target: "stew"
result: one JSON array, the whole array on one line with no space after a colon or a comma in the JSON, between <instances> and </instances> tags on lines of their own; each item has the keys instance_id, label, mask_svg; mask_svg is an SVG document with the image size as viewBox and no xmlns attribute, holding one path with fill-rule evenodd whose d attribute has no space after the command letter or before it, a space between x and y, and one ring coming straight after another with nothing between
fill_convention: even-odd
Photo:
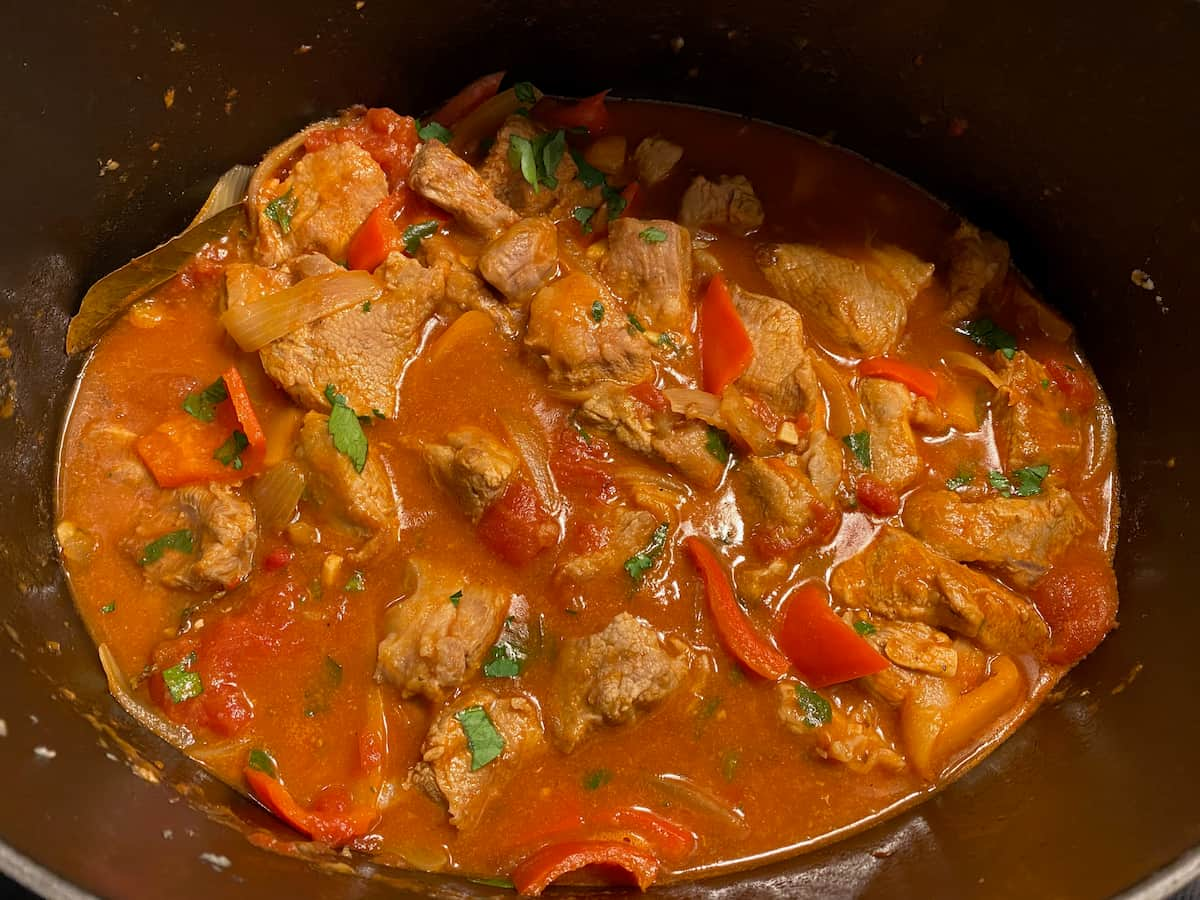
<instances>
[{"instance_id":1,"label":"stew","mask_svg":"<svg viewBox=\"0 0 1200 900\"><path fill-rule=\"evenodd\" d=\"M1066 324L1010 266L1008 247L894 176L817 140L713 112L593 96L574 104L489 75L424 120L362 107L313 125L269 153L257 169L231 173L176 250L186 261L153 280L149 259L86 298L72 341L110 320L88 359L63 441L58 536L81 614L98 643L115 694L129 712L312 841L404 867L461 873L536 894L556 879L668 882L795 852L909 803L954 779L1008 734L1115 624L1116 473L1111 413Z\"/></svg>"}]
</instances>

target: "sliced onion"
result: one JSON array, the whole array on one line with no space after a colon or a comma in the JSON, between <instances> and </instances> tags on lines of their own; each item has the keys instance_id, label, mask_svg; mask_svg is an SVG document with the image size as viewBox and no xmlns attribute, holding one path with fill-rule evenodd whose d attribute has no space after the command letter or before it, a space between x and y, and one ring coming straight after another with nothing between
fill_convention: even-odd
<instances>
[{"instance_id":1,"label":"sliced onion","mask_svg":"<svg viewBox=\"0 0 1200 900\"><path fill-rule=\"evenodd\" d=\"M165 741L180 749L186 749L194 743L194 738L190 730L184 726L171 722L159 714L147 708L133 697L128 683L120 669L106 642L99 645L99 653L101 664L106 676L110 693L126 712L140 724Z\"/></svg>"},{"instance_id":2,"label":"sliced onion","mask_svg":"<svg viewBox=\"0 0 1200 900\"><path fill-rule=\"evenodd\" d=\"M260 208L260 198L264 189L275 176L284 163L303 145L309 134L316 130L343 125L353 120L356 116L351 115L338 119L326 119L311 124L270 150L255 169L247 187L246 197L251 238L256 237Z\"/></svg>"},{"instance_id":3,"label":"sliced onion","mask_svg":"<svg viewBox=\"0 0 1200 900\"><path fill-rule=\"evenodd\" d=\"M297 463L289 460L276 464L253 482L251 490L259 526L268 529L278 529L290 522L305 488L306 481L304 472Z\"/></svg>"},{"instance_id":4,"label":"sliced onion","mask_svg":"<svg viewBox=\"0 0 1200 900\"><path fill-rule=\"evenodd\" d=\"M998 390L1003 386L1003 381L994 371L983 362L971 354L959 351L948 351L941 357L947 366L972 373L987 381Z\"/></svg>"},{"instance_id":5,"label":"sliced onion","mask_svg":"<svg viewBox=\"0 0 1200 900\"><path fill-rule=\"evenodd\" d=\"M482 104L457 123L453 130L454 135L449 146L452 150L461 155L472 150L488 137L495 134L507 118L515 113L523 104L517 97L514 87L499 93ZM533 90L535 101L541 98L542 93L535 88Z\"/></svg>"},{"instance_id":6,"label":"sliced onion","mask_svg":"<svg viewBox=\"0 0 1200 900\"><path fill-rule=\"evenodd\" d=\"M672 411L690 418L697 419L718 427L723 427L720 398L711 393L699 390L686 388L667 388L661 391L669 403Z\"/></svg>"},{"instance_id":7,"label":"sliced onion","mask_svg":"<svg viewBox=\"0 0 1200 900\"><path fill-rule=\"evenodd\" d=\"M861 405L851 390L848 383L840 376L832 364L815 351L812 355L813 366L828 403L827 425L830 432L834 434L852 434L863 430L863 417Z\"/></svg>"},{"instance_id":8,"label":"sliced onion","mask_svg":"<svg viewBox=\"0 0 1200 900\"><path fill-rule=\"evenodd\" d=\"M686 776L667 773L651 776L651 784L669 798L702 813L713 816L738 830L746 830L749 826L742 812L706 789L702 788L694 781Z\"/></svg>"},{"instance_id":9,"label":"sliced onion","mask_svg":"<svg viewBox=\"0 0 1200 900\"><path fill-rule=\"evenodd\" d=\"M776 449L776 437L765 425L740 391L731 385L722 394L720 406L720 415L724 422L724 428L737 443L750 449L752 453L762 456L771 455Z\"/></svg>"},{"instance_id":10,"label":"sliced onion","mask_svg":"<svg viewBox=\"0 0 1200 900\"><path fill-rule=\"evenodd\" d=\"M383 285L369 273L361 271L338 271L301 280L294 286L268 295L257 301L230 308L222 316L222 323L243 351L253 352L311 322L342 310L378 299L383 294Z\"/></svg>"},{"instance_id":11,"label":"sliced onion","mask_svg":"<svg viewBox=\"0 0 1200 900\"><path fill-rule=\"evenodd\" d=\"M510 439L515 445L533 480L543 508L551 512L558 509L558 493L548 458L549 454L544 435L526 416L501 410L499 417Z\"/></svg>"},{"instance_id":12,"label":"sliced onion","mask_svg":"<svg viewBox=\"0 0 1200 900\"><path fill-rule=\"evenodd\" d=\"M688 487L671 476L649 469L629 467L618 470L615 474L615 480L625 488L633 497L638 506L652 513L661 521L679 522L679 509L687 502L690 495Z\"/></svg>"},{"instance_id":13,"label":"sliced onion","mask_svg":"<svg viewBox=\"0 0 1200 900\"><path fill-rule=\"evenodd\" d=\"M210 218L220 211L243 202L246 197L247 188L256 168L246 165L235 165L222 174L210 192L205 202L197 213L189 227L196 225Z\"/></svg>"}]
</instances>

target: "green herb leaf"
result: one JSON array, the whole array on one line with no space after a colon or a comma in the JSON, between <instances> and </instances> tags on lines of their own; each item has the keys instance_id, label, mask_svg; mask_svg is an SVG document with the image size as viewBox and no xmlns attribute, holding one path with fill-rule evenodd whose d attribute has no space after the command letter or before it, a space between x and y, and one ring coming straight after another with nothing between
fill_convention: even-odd
<instances>
[{"instance_id":1,"label":"green herb leaf","mask_svg":"<svg viewBox=\"0 0 1200 900\"><path fill-rule=\"evenodd\" d=\"M572 215L580 224L582 233L587 234L592 233L593 227L591 220L597 211L597 208L579 206L572 211Z\"/></svg>"},{"instance_id":2,"label":"green herb leaf","mask_svg":"<svg viewBox=\"0 0 1200 900\"><path fill-rule=\"evenodd\" d=\"M520 172L525 181L538 190L539 178L537 167L537 160L534 145L529 139L519 135L511 134L508 155L509 162L512 167Z\"/></svg>"},{"instance_id":3,"label":"green herb leaf","mask_svg":"<svg viewBox=\"0 0 1200 900\"><path fill-rule=\"evenodd\" d=\"M376 419L383 420L387 420L387 415L383 412L376 408L372 408L372 414Z\"/></svg>"},{"instance_id":4,"label":"green herb leaf","mask_svg":"<svg viewBox=\"0 0 1200 900\"><path fill-rule=\"evenodd\" d=\"M364 574L360 571L356 570L348 580L344 586L345 592L362 592L365 588L365 579Z\"/></svg>"},{"instance_id":5,"label":"green herb leaf","mask_svg":"<svg viewBox=\"0 0 1200 900\"><path fill-rule=\"evenodd\" d=\"M441 224L436 220L428 220L407 226L402 234L402 239L405 251L410 256L415 256L419 250L421 243L424 239L432 236L438 232Z\"/></svg>"},{"instance_id":6,"label":"green herb leaf","mask_svg":"<svg viewBox=\"0 0 1200 900\"><path fill-rule=\"evenodd\" d=\"M338 687L342 683L343 677L343 668L332 656L326 655L324 659L325 672L328 680L333 687Z\"/></svg>"},{"instance_id":7,"label":"green herb leaf","mask_svg":"<svg viewBox=\"0 0 1200 900\"><path fill-rule=\"evenodd\" d=\"M967 324L958 329L959 333L963 334L976 344L992 351L1000 350L1006 358L1011 360L1014 356L1017 348L1015 337L1011 334L998 326L991 319L983 318Z\"/></svg>"},{"instance_id":8,"label":"green herb leaf","mask_svg":"<svg viewBox=\"0 0 1200 900\"><path fill-rule=\"evenodd\" d=\"M266 750L259 748L255 748L250 751L248 761L248 766L252 769L262 772L273 778L277 778L277 765L275 760Z\"/></svg>"},{"instance_id":9,"label":"green herb leaf","mask_svg":"<svg viewBox=\"0 0 1200 900\"><path fill-rule=\"evenodd\" d=\"M655 226L650 226L640 232L639 236L642 241L648 244L652 244L665 242L667 238L667 233L662 229Z\"/></svg>"},{"instance_id":10,"label":"green herb leaf","mask_svg":"<svg viewBox=\"0 0 1200 900\"><path fill-rule=\"evenodd\" d=\"M552 189L557 187L557 173L559 166L566 151L566 143L565 132L561 129L550 134L548 138L540 142L540 158L542 181Z\"/></svg>"},{"instance_id":11,"label":"green herb leaf","mask_svg":"<svg viewBox=\"0 0 1200 900\"><path fill-rule=\"evenodd\" d=\"M605 311L603 304L598 300L593 302L591 309L591 317L594 322L598 324L603 320Z\"/></svg>"},{"instance_id":12,"label":"green herb leaf","mask_svg":"<svg viewBox=\"0 0 1200 900\"><path fill-rule=\"evenodd\" d=\"M735 776L740 760L740 756L737 751L731 750L723 753L721 767L722 775L727 782L732 782Z\"/></svg>"},{"instance_id":13,"label":"green herb leaf","mask_svg":"<svg viewBox=\"0 0 1200 900\"><path fill-rule=\"evenodd\" d=\"M357 416L353 410L348 406L344 395L338 394L334 386L329 383L324 393L331 406L328 429L336 449L348 457L356 472L361 474L366 464L368 449L367 439Z\"/></svg>"},{"instance_id":14,"label":"green herb leaf","mask_svg":"<svg viewBox=\"0 0 1200 900\"><path fill-rule=\"evenodd\" d=\"M363 302L361 309L363 313L369 313L372 308L372 304L369 300Z\"/></svg>"},{"instance_id":15,"label":"green herb leaf","mask_svg":"<svg viewBox=\"0 0 1200 900\"><path fill-rule=\"evenodd\" d=\"M522 648L506 638L502 638L490 650L482 668L485 676L495 678L511 678L519 676L523 668L526 656Z\"/></svg>"},{"instance_id":16,"label":"green herb leaf","mask_svg":"<svg viewBox=\"0 0 1200 900\"><path fill-rule=\"evenodd\" d=\"M946 481L946 487L951 490L957 490L970 484L974 481L974 473L968 469L959 469L957 473Z\"/></svg>"},{"instance_id":17,"label":"green herb leaf","mask_svg":"<svg viewBox=\"0 0 1200 900\"><path fill-rule=\"evenodd\" d=\"M213 454L213 458L227 466L239 471L243 468L243 461L240 454L250 445L247 436L240 430L234 430L230 436Z\"/></svg>"},{"instance_id":18,"label":"green herb leaf","mask_svg":"<svg viewBox=\"0 0 1200 900\"><path fill-rule=\"evenodd\" d=\"M627 202L620 192L605 183L602 189L601 193L607 207L609 219L613 220L619 217L624 211L627 205Z\"/></svg>"},{"instance_id":19,"label":"green herb leaf","mask_svg":"<svg viewBox=\"0 0 1200 900\"><path fill-rule=\"evenodd\" d=\"M110 614L115 611L116 607L116 601L111 601L99 608L102 614Z\"/></svg>"},{"instance_id":20,"label":"green herb leaf","mask_svg":"<svg viewBox=\"0 0 1200 900\"><path fill-rule=\"evenodd\" d=\"M418 128L417 133L420 140L427 142L433 140L437 140L445 144L449 144L453 138L452 131L439 123L435 121L430 121L422 125L418 120Z\"/></svg>"},{"instance_id":21,"label":"green herb leaf","mask_svg":"<svg viewBox=\"0 0 1200 900\"><path fill-rule=\"evenodd\" d=\"M586 790L593 791L609 783L612 779L612 771L603 768L590 771L584 776L583 785Z\"/></svg>"},{"instance_id":22,"label":"green herb leaf","mask_svg":"<svg viewBox=\"0 0 1200 900\"><path fill-rule=\"evenodd\" d=\"M1048 465L1042 465L1022 468L1014 471L1012 475L1015 485L1015 495L1022 497L1033 496L1042 493L1042 483L1049 473L1050 469Z\"/></svg>"},{"instance_id":23,"label":"green herb leaf","mask_svg":"<svg viewBox=\"0 0 1200 900\"><path fill-rule=\"evenodd\" d=\"M590 433L578 422L578 409L572 411L568 419L569 423L579 436L583 439L585 443L590 444L592 440Z\"/></svg>"},{"instance_id":24,"label":"green herb leaf","mask_svg":"<svg viewBox=\"0 0 1200 900\"><path fill-rule=\"evenodd\" d=\"M203 682L197 673L190 671L190 667L195 661L194 651L178 663L162 671L163 679L173 703L179 703L197 696L203 692Z\"/></svg>"},{"instance_id":25,"label":"green herb leaf","mask_svg":"<svg viewBox=\"0 0 1200 900\"><path fill-rule=\"evenodd\" d=\"M624 564L624 568L635 582L640 581L644 573L652 568L664 549L668 532L668 524L664 522L655 528L647 545L641 552L630 558Z\"/></svg>"},{"instance_id":26,"label":"green herb leaf","mask_svg":"<svg viewBox=\"0 0 1200 900\"><path fill-rule=\"evenodd\" d=\"M1008 478L1002 471L992 470L988 472L988 480L991 486L1003 496L1007 498L1012 497L1012 485Z\"/></svg>"},{"instance_id":27,"label":"green herb leaf","mask_svg":"<svg viewBox=\"0 0 1200 900\"><path fill-rule=\"evenodd\" d=\"M510 879L501 877L467 877L468 881L482 885L502 888L515 889L515 885Z\"/></svg>"},{"instance_id":28,"label":"green herb leaf","mask_svg":"<svg viewBox=\"0 0 1200 900\"><path fill-rule=\"evenodd\" d=\"M627 313L627 319L631 327L639 333L645 333L646 329L644 325L640 321L633 313Z\"/></svg>"},{"instance_id":29,"label":"green herb leaf","mask_svg":"<svg viewBox=\"0 0 1200 900\"><path fill-rule=\"evenodd\" d=\"M459 711L455 716L468 740L468 745L472 755L472 771L478 770L501 755L504 748L504 740L496 730L486 711L480 706L472 706Z\"/></svg>"},{"instance_id":30,"label":"green herb leaf","mask_svg":"<svg viewBox=\"0 0 1200 900\"><path fill-rule=\"evenodd\" d=\"M266 206L264 211L267 218L275 222L282 234L286 235L290 233L292 219L295 214L297 206L297 200L291 188L286 193L270 201Z\"/></svg>"},{"instance_id":31,"label":"green herb leaf","mask_svg":"<svg viewBox=\"0 0 1200 900\"><path fill-rule=\"evenodd\" d=\"M144 566L157 561L163 557L165 551L169 550L181 553L190 554L194 552L193 533L186 528L163 535L146 545L139 560L139 565Z\"/></svg>"},{"instance_id":32,"label":"green herb leaf","mask_svg":"<svg viewBox=\"0 0 1200 900\"><path fill-rule=\"evenodd\" d=\"M711 718L716 712L722 703L722 699L718 694L705 699L697 714L702 721Z\"/></svg>"},{"instance_id":33,"label":"green herb leaf","mask_svg":"<svg viewBox=\"0 0 1200 900\"><path fill-rule=\"evenodd\" d=\"M802 720L808 727L815 728L829 723L832 718L832 710L827 700L818 693L803 684L797 684L794 689L796 702L802 716Z\"/></svg>"},{"instance_id":34,"label":"green herb leaf","mask_svg":"<svg viewBox=\"0 0 1200 900\"><path fill-rule=\"evenodd\" d=\"M462 590L460 589L450 595L449 600L453 606L458 607L463 596Z\"/></svg>"},{"instance_id":35,"label":"green herb leaf","mask_svg":"<svg viewBox=\"0 0 1200 900\"><path fill-rule=\"evenodd\" d=\"M606 176L597 168L589 163L581 153L571 148L570 154L577 167L577 179L582 183L584 187L590 189L602 185L607 186Z\"/></svg>"},{"instance_id":36,"label":"green herb leaf","mask_svg":"<svg viewBox=\"0 0 1200 900\"><path fill-rule=\"evenodd\" d=\"M877 629L872 623L864 620L856 620L853 625L854 630L861 636L867 636L876 633Z\"/></svg>"},{"instance_id":37,"label":"green herb leaf","mask_svg":"<svg viewBox=\"0 0 1200 900\"><path fill-rule=\"evenodd\" d=\"M670 333L664 332L659 335L657 342L657 345L676 353L678 353L679 349Z\"/></svg>"},{"instance_id":38,"label":"green herb leaf","mask_svg":"<svg viewBox=\"0 0 1200 900\"><path fill-rule=\"evenodd\" d=\"M722 430L710 425L707 430L706 441L706 451L722 464L728 463L730 455L727 435Z\"/></svg>"},{"instance_id":39,"label":"green herb leaf","mask_svg":"<svg viewBox=\"0 0 1200 900\"><path fill-rule=\"evenodd\" d=\"M526 105L532 105L537 102L537 98L534 86L528 81L517 82L513 86L513 90L516 97L519 102Z\"/></svg>"},{"instance_id":40,"label":"green herb leaf","mask_svg":"<svg viewBox=\"0 0 1200 900\"><path fill-rule=\"evenodd\" d=\"M201 391L189 394L181 405L182 409L190 415L203 422L212 422L215 417L215 406L229 397L223 376Z\"/></svg>"},{"instance_id":41,"label":"green herb leaf","mask_svg":"<svg viewBox=\"0 0 1200 900\"><path fill-rule=\"evenodd\" d=\"M851 451L863 468L870 469L871 463L870 434L866 430L843 436L843 442Z\"/></svg>"}]
</instances>

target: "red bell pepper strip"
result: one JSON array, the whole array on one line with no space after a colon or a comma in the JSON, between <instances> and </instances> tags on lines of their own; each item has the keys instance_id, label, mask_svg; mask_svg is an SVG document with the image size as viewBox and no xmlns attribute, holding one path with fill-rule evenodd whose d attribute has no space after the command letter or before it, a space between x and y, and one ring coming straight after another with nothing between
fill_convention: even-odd
<instances>
[{"instance_id":1,"label":"red bell pepper strip","mask_svg":"<svg viewBox=\"0 0 1200 900\"><path fill-rule=\"evenodd\" d=\"M700 537L690 536L684 540L684 545L706 584L708 604L718 634L730 653L752 671L766 678L777 680L786 674L790 666L788 659L757 632L737 603L730 578L709 546Z\"/></svg>"},{"instance_id":2,"label":"red bell pepper strip","mask_svg":"<svg viewBox=\"0 0 1200 900\"><path fill-rule=\"evenodd\" d=\"M861 475L856 484L856 496L859 503L869 511L877 515L888 517L892 516L899 512L900 505L899 498L894 489L870 474Z\"/></svg>"},{"instance_id":3,"label":"red bell pepper strip","mask_svg":"<svg viewBox=\"0 0 1200 900\"><path fill-rule=\"evenodd\" d=\"M622 215L629 216L637 216L640 209L640 201L642 196L639 183L635 181L629 183L620 191L620 195L625 201L625 205L622 210Z\"/></svg>"},{"instance_id":4,"label":"red bell pepper strip","mask_svg":"<svg viewBox=\"0 0 1200 900\"><path fill-rule=\"evenodd\" d=\"M369 831L376 817L376 810L366 807L351 808L348 812L343 810L323 811L306 809L298 803L283 784L269 774L257 769L246 767L243 774L255 798L269 811L293 828L308 837L338 847Z\"/></svg>"},{"instance_id":5,"label":"red bell pepper strip","mask_svg":"<svg viewBox=\"0 0 1200 900\"><path fill-rule=\"evenodd\" d=\"M452 97L429 118L448 128L452 126L486 101L497 94L500 85L505 75L505 70L483 76L469 84Z\"/></svg>"},{"instance_id":6,"label":"red bell pepper strip","mask_svg":"<svg viewBox=\"0 0 1200 900\"><path fill-rule=\"evenodd\" d=\"M638 807L625 807L613 811L607 818L613 825L623 828L640 836L657 848L663 857L670 859L683 859L695 849L698 840L695 833L668 819L651 811Z\"/></svg>"},{"instance_id":7,"label":"red bell pepper strip","mask_svg":"<svg viewBox=\"0 0 1200 900\"><path fill-rule=\"evenodd\" d=\"M717 274L711 279L701 304L699 331L702 380L705 391L719 395L745 372L753 359L754 350L748 334L735 307L722 274Z\"/></svg>"},{"instance_id":8,"label":"red bell pepper strip","mask_svg":"<svg viewBox=\"0 0 1200 900\"><path fill-rule=\"evenodd\" d=\"M548 97L541 98L535 105L532 114L535 119L552 128L586 128L592 138L601 134L608 128L609 116L604 100L610 91L606 90L599 93L570 104Z\"/></svg>"},{"instance_id":9,"label":"red bell pepper strip","mask_svg":"<svg viewBox=\"0 0 1200 900\"><path fill-rule=\"evenodd\" d=\"M834 613L821 590L809 583L799 588L787 602L778 639L781 646L806 682L813 688L820 688L876 673L888 667L889 662L849 625Z\"/></svg>"},{"instance_id":10,"label":"red bell pepper strip","mask_svg":"<svg viewBox=\"0 0 1200 900\"><path fill-rule=\"evenodd\" d=\"M858 367L859 375L865 377L877 377L896 381L905 385L914 393L936 402L939 390L937 379L931 371L891 357L872 357L861 361Z\"/></svg>"},{"instance_id":11,"label":"red bell pepper strip","mask_svg":"<svg viewBox=\"0 0 1200 900\"><path fill-rule=\"evenodd\" d=\"M385 261L389 253L402 247L402 233L394 220L399 208L396 195L390 195L377 205L352 237L347 250L347 266L354 270L372 271Z\"/></svg>"},{"instance_id":12,"label":"red bell pepper strip","mask_svg":"<svg viewBox=\"0 0 1200 900\"><path fill-rule=\"evenodd\" d=\"M646 890L656 879L660 862L650 854L618 841L593 840L565 842L548 846L534 853L517 866L511 874L514 886L521 895L537 896L560 876L588 866L602 866L622 873L642 890Z\"/></svg>"}]
</instances>

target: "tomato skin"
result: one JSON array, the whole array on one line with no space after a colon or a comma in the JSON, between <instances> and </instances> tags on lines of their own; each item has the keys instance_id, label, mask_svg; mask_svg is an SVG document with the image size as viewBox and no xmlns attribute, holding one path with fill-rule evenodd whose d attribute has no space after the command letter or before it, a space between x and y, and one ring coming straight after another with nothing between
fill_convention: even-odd
<instances>
[{"instance_id":1,"label":"tomato skin","mask_svg":"<svg viewBox=\"0 0 1200 900\"><path fill-rule=\"evenodd\" d=\"M275 571L287 565L294 558L294 553L292 549L285 544L281 544L273 549L263 558L262 567L266 572Z\"/></svg>"},{"instance_id":2,"label":"tomato skin","mask_svg":"<svg viewBox=\"0 0 1200 900\"><path fill-rule=\"evenodd\" d=\"M664 412L669 410L669 403L660 389L652 382L647 381L634 385L628 389L629 395L655 412Z\"/></svg>"},{"instance_id":3,"label":"tomato skin","mask_svg":"<svg viewBox=\"0 0 1200 900\"><path fill-rule=\"evenodd\" d=\"M528 563L544 550L554 545L558 539L558 527L542 507L536 491L524 477L518 476L509 483L501 497L485 511L478 524L477 532L481 541L503 559L515 565Z\"/></svg>"},{"instance_id":4,"label":"tomato skin","mask_svg":"<svg viewBox=\"0 0 1200 900\"><path fill-rule=\"evenodd\" d=\"M1070 408L1079 411L1090 409L1097 403L1096 390L1085 373L1056 359L1051 359L1044 365L1050 380L1062 391Z\"/></svg>"},{"instance_id":5,"label":"tomato skin","mask_svg":"<svg viewBox=\"0 0 1200 900\"><path fill-rule=\"evenodd\" d=\"M889 662L836 614L828 604L823 591L811 583L800 587L787 602L778 638L779 645L808 684L814 688L820 688L876 673L888 667Z\"/></svg>"},{"instance_id":6,"label":"tomato skin","mask_svg":"<svg viewBox=\"0 0 1200 900\"><path fill-rule=\"evenodd\" d=\"M1115 575L1106 556L1099 549L1090 547L1071 554L1052 567L1034 586L1030 596L1051 629L1051 646L1045 657L1052 663L1071 665L1091 653L1117 624L1118 595Z\"/></svg>"},{"instance_id":7,"label":"tomato skin","mask_svg":"<svg viewBox=\"0 0 1200 900\"><path fill-rule=\"evenodd\" d=\"M617 498L616 484L606 464L611 461L608 442L595 435L589 435L590 440L586 440L572 428L564 428L559 433L549 462L560 489L578 493L583 499L608 503Z\"/></svg>"},{"instance_id":8,"label":"tomato skin","mask_svg":"<svg viewBox=\"0 0 1200 900\"><path fill-rule=\"evenodd\" d=\"M856 486L856 496L860 504L874 514L886 517L895 516L899 511L900 505L899 498L894 490L872 475L864 474L858 480Z\"/></svg>"}]
</instances>

